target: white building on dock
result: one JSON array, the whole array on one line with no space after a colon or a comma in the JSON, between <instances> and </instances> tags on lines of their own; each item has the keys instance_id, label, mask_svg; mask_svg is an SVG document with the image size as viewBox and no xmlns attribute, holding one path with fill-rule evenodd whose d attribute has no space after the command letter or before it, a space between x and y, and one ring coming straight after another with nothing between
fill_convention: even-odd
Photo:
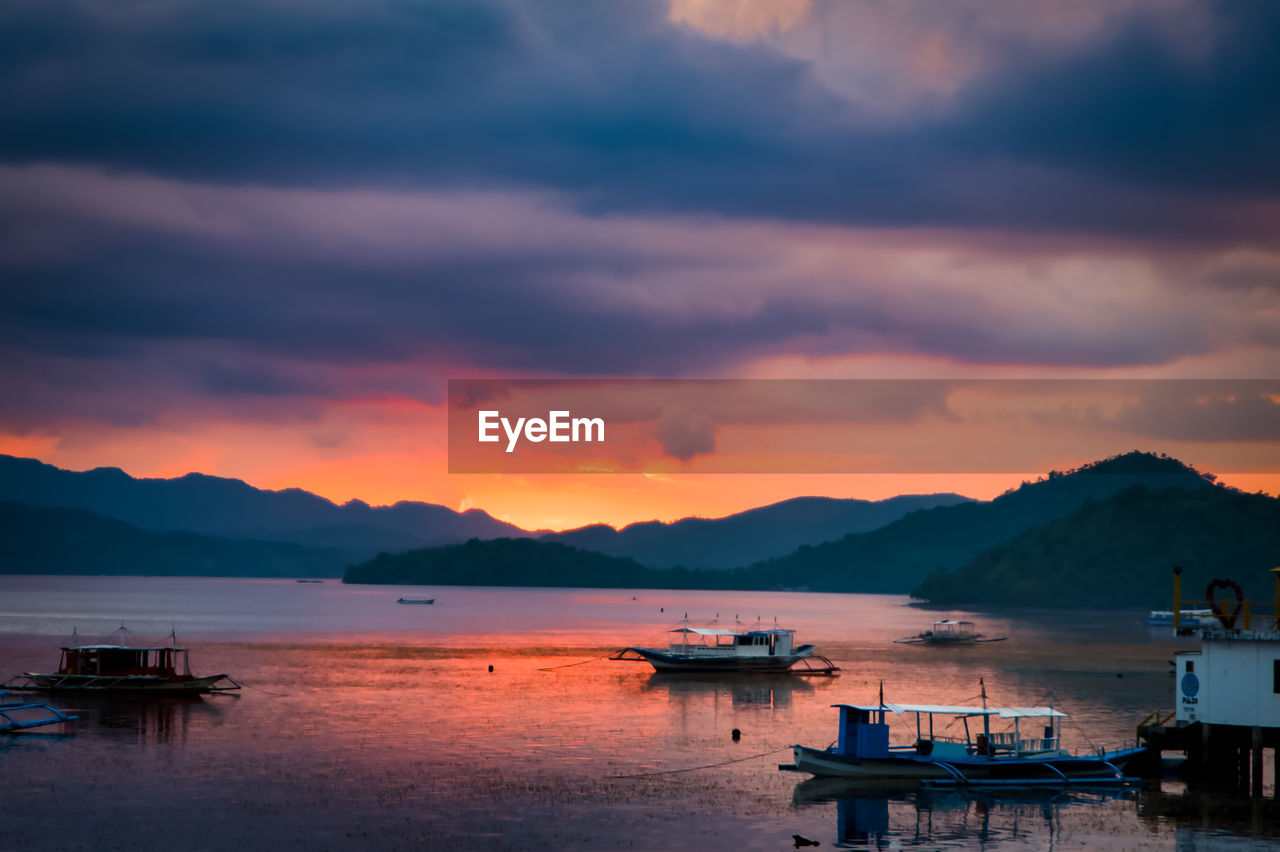
<instances>
[{"instance_id":1,"label":"white building on dock","mask_svg":"<svg viewBox=\"0 0 1280 852\"><path fill-rule=\"evenodd\" d=\"M1203 630L1201 649L1176 653L1176 719L1179 724L1201 723L1251 727L1280 728L1280 632L1273 630L1230 631Z\"/></svg>"}]
</instances>

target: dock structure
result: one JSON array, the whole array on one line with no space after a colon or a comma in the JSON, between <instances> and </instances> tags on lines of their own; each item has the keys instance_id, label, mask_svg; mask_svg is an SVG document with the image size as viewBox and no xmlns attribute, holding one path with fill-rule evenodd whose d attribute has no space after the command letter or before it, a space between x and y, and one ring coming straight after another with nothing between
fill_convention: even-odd
<instances>
[{"instance_id":1,"label":"dock structure","mask_svg":"<svg viewBox=\"0 0 1280 852\"><path fill-rule=\"evenodd\" d=\"M1164 751L1182 750L1187 758L1183 773L1193 780L1204 780L1261 795L1263 784L1263 749L1272 749L1274 782L1280 792L1280 618L1280 568L1271 569L1276 583L1276 601L1257 604L1244 599L1238 584L1230 580L1212 580L1206 590L1207 601L1186 601L1181 598L1181 568L1174 567L1174 632L1182 636L1199 636L1201 648L1175 654L1175 711L1164 718L1149 717L1138 728L1139 739L1157 760ZM1216 618L1216 624L1182 624L1179 615L1184 604L1196 606L1207 604ZM1219 589L1225 592L1221 601L1215 599Z\"/></svg>"}]
</instances>

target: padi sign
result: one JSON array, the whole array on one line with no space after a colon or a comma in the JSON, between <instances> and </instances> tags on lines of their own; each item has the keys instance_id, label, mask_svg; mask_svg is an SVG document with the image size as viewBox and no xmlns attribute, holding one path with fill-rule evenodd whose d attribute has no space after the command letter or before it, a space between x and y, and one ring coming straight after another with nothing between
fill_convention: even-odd
<instances>
[{"instance_id":1,"label":"padi sign","mask_svg":"<svg viewBox=\"0 0 1280 852\"><path fill-rule=\"evenodd\" d=\"M513 453L521 438L534 444L546 441L553 443L580 443L603 442L605 425L603 418L572 417L569 410L550 410L546 419L535 417L518 417L514 423L496 410L481 410L477 412L478 418L478 441L482 443L499 443L505 435L506 443L505 452Z\"/></svg>"}]
</instances>

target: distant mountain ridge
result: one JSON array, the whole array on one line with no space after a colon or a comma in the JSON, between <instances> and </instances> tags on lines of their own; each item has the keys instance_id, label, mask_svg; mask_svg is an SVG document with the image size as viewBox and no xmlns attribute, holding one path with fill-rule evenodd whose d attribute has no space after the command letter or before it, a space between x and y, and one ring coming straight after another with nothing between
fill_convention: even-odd
<instances>
[{"instance_id":1,"label":"distant mountain ridge","mask_svg":"<svg viewBox=\"0 0 1280 852\"><path fill-rule=\"evenodd\" d=\"M784 579L813 590L907 594L931 573L947 573L960 569L979 554L1034 527L1072 514L1089 500L1105 498L1135 484L1155 490L1173 487L1191 490L1214 487L1212 478L1176 460L1143 452L1131 452L1085 465L1067 473L1051 472L1047 478L1033 483L1027 482L989 502L960 504L915 512L883 527L812 547L803 547L788 556L753 564L744 570L744 578L765 589Z\"/></svg>"},{"instance_id":2,"label":"distant mountain ridge","mask_svg":"<svg viewBox=\"0 0 1280 852\"><path fill-rule=\"evenodd\" d=\"M152 532L188 531L213 536L291 542L308 546L333 548L352 561L382 552L463 541L470 539L528 535L525 531L476 509L459 513L441 505L404 501L388 507L372 507L359 500L340 505L299 488L273 491L255 488L240 480L193 473L174 479L137 479L116 468L98 468L84 472L67 471L33 460L0 455L0 498L35 506L77 508L116 519Z\"/></svg>"},{"instance_id":3,"label":"distant mountain ridge","mask_svg":"<svg viewBox=\"0 0 1280 852\"><path fill-rule=\"evenodd\" d=\"M337 549L308 547L296 543L229 539L188 532L152 532L124 522L82 509L38 507L0 500L0 538L4 544L0 573L184 576L340 577L346 561Z\"/></svg>"},{"instance_id":4,"label":"distant mountain ridge","mask_svg":"<svg viewBox=\"0 0 1280 852\"><path fill-rule=\"evenodd\" d=\"M669 523L654 521L635 523L618 530L606 525L595 525L539 536L540 541L555 542L612 556L629 557L652 568L728 569L791 552L803 545L811 545L839 538L848 534L872 530L899 519L913 511L970 502L970 498L948 493L925 495L904 495L877 501L818 497L799 497L716 519L688 518Z\"/></svg>"},{"instance_id":5,"label":"distant mountain ridge","mask_svg":"<svg viewBox=\"0 0 1280 852\"><path fill-rule=\"evenodd\" d=\"M334 550L350 562L361 562L381 552L393 553L478 539L516 538L540 535L498 520L477 508L460 513L433 503L410 502L375 508L357 499L341 505L298 488L272 491L255 488L240 480L195 473L172 479L138 479L114 467L81 472L66 471L36 460L0 455L0 498L35 506L84 509L153 532L183 531L226 538L286 542ZM716 519L690 518L669 523L654 521L635 523L619 531L601 524L540 536L544 539L662 567L727 568L790 552L803 543L813 544L887 523L917 509L969 500L954 494L904 496L875 501L813 497L797 498Z\"/></svg>"},{"instance_id":6,"label":"distant mountain ridge","mask_svg":"<svg viewBox=\"0 0 1280 852\"><path fill-rule=\"evenodd\" d=\"M348 569L345 582L449 583L464 575L467 584L726 589L800 589L813 591L909 593L927 575L941 583L985 552L1021 535L1054 523L1068 525L1082 507L1113 498L1119 502L1155 488L1191 501L1202 492L1211 499L1238 494L1176 460L1147 453L1128 453L1025 484L987 503L965 503L916 511L878 529L815 546L804 546L789 555L730 570L650 569L628 560L623 564L592 559L557 542L525 541L520 543L470 542L461 547L428 549L388 556ZM1052 568L1029 558L1011 582L1035 585L1036 572ZM1178 546L1192 558L1205 551L1206 543L1193 533ZM1136 540L1151 534L1148 520L1128 531ZM457 572L462 554L474 556L465 575ZM1172 550L1160 558L1173 559ZM569 577L555 573L562 568Z\"/></svg>"},{"instance_id":7,"label":"distant mountain ridge","mask_svg":"<svg viewBox=\"0 0 1280 852\"><path fill-rule=\"evenodd\" d=\"M375 508L356 500L341 506L302 490L263 491L236 480L193 474L176 479L137 480L114 468L72 473L36 461L0 456L0 520L7 535L21 543L20 557L0 558L0 571L298 576L336 574L342 565L374 561L380 574L463 577L471 584L643 586L672 588L805 589L816 591L909 593L929 577L938 583L1018 537L1053 523L1079 524L1081 509L1137 486L1139 491L1236 493L1174 459L1136 451L1024 484L989 502L974 502L952 495L913 496L876 502L799 498L715 520L689 519L668 524L644 523L618 530L592 526L532 540L526 532L477 510L461 513L422 502ZM793 543L795 537L827 535L851 524L873 524L895 514L899 517L875 528L801 546L784 555L729 569L723 564L742 554L756 554ZM623 549L662 558L663 568L646 566ZM1188 554L1204 553L1205 542L1193 536L1183 544ZM613 555L573 546L590 540L615 551ZM460 557L469 554L480 561L460 574ZM472 543L481 539L506 541L484 548ZM528 564L502 564L501 559L517 556ZM1032 559L1022 559L1026 571L1040 570ZM431 551L445 545L460 545L447 553ZM569 573L557 579L556 565Z\"/></svg>"}]
</instances>

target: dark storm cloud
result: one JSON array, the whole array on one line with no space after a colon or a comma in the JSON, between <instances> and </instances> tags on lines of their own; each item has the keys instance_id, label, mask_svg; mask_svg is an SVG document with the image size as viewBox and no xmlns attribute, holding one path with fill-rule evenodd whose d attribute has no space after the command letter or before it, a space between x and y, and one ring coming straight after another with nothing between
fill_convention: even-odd
<instances>
[{"instance_id":1,"label":"dark storm cloud","mask_svg":"<svg viewBox=\"0 0 1280 852\"><path fill-rule=\"evenodd\" d=\"M562 188L588 211L659 210L883 224L955 224L1183 234L1230 229L1212 209L1177 202L1180 193L1252 194L1278 186L1276 112L1264 83L1280 75L1275 44L1280 10L1272 4L1230 3L1218 8L1214 44L1204 57L1176 57L1139 22L1069 55L1017 56L959 93L945 108L886 117L869 114L820 84L808 65L763 47L719 41L667 23L665 2L508 4L468 2L287 4L266 2L205 5L15 3L0 11L0 106L7 118L0 154L10 162L61 161L102 164L198 180L305 185L530 185Z\"/></svg>"},{"instance_id":2,"label":"dark storm cloud","mask_svg":"<svg viewBox=\"0 0 1280 852\"><path fill-rule=\"evenodd\" d=\"M760 42L739 44L669 24L665 3L348 2L10 3L0 8L0 342L0 418L28 426L47 415L139 423L197 399L212 405L397 393L438 400L445 370L584 375L729 375L751 358L909 353L970 362L1095 367L1164 364L1245 344L1274 345L1275 258L1258 235L1274 238L1276 112L1262 85L1276 74L1277 6L1238 3L1216 8L1208 47L1192 56L1172 53L1141 18L1066 50L1009 53L941 102L880 113L826 85L811 65ZM1167 254L1169 237L1203 246L1262 246L1187 263Z\"/></svg>"},{"instance_id":3,"label":"dark storm cloud","mask_svg":"<svg viewBox=\"0 0 1280 852\"><path fill-rule=\"evenodd\" d=\"M1113 181L1186 190L1272 197L1280 187L1280 170L1274 153L1280 138L1280 112L1273 82L1280 77L1280 53L1275 49L1280 32L1280 5L1244 2L1215 4L1216 37L1204 56L1189 56L1148 29L1129 27L1091 51L1049 64L1027 63L1012 73L992 78L966 101L960 112L935 130L937 140L966 155L1050 164Z\"/></svg>"}]
</instances>

